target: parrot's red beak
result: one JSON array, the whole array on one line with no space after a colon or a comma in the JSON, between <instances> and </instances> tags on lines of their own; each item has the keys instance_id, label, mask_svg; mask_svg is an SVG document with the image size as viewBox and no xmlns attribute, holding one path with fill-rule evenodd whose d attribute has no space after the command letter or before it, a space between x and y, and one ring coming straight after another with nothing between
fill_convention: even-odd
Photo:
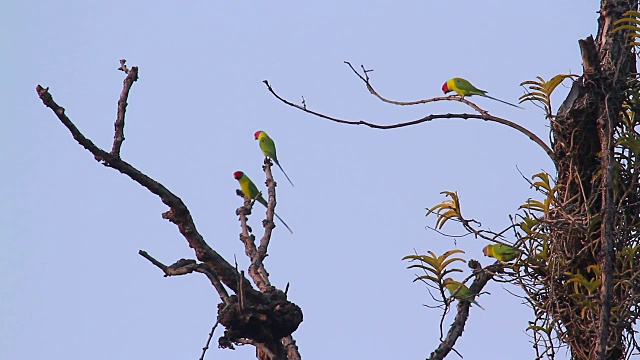
<instances>
[{"instance_id":1,"label":"parrot's red beak","mask_svg":"<svg viewBox=\"0 0 640 360\"><path fill-rule=\"evenodd\" d=\"M446 81L442 86L442 90L444 94L445 94L451 91L448 87Z\"/></svg>"},{"instance_id":2,"label":"parrot's red beak","mask_svg":"<svg viewBox=\"0 0 640 360\"><path fill-rule=\"evenodd\" d=\"M254 139L256 140L258 139L260 134L262 131L256 131L254 134Z\"/></svg>"}]
</instances>

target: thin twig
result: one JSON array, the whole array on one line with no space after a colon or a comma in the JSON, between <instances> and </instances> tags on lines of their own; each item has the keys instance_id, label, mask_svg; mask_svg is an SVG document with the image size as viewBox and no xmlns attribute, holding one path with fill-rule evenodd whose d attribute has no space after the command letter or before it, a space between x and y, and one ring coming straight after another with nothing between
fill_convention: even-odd
<instances>
[{"instance_id":1,"label":"thin twig","mask_svg":"<svg viewBox=\"0 0 640 360\"><path fill-rule=\"evenodd\" d=\"M119 157L122 144L125 139L124 133L125 117L126 109L128 104L127 101L129 94L129 92L134 82L138 80L138 67L134 66L130 69L127 68L125 59L121 59L119 69L127 74L123 82L123 88L118 103L118 110L116 120L114 124L114 139L112 147L111 154Z\"/></svg>"},{"instance_id":2,"label":"thin twig","mask_svg":"<svg viewBox=\"0 0 640 360\"><path fill-rule=\"evenodd\" d=\"M242 315L244 308L244 287L242 283L240 283L239 282L237 296L238 294L238 313ZM240 273L243 277L244 273L244 270L241 270Z\"/></svg>"},{"instance_id":3,"label":"thin twig","mask_svg":"<svg viewBox=\"0 0 640 360\"><path fill-rule=\"evenodd\" d=\"M471 107L479 113L488 113L487 111L481 108L474 103L462 97L455 95L431 98L413 101L400 101L388 99L380 95L371 84L368 73L374 70L366 70L362 64L361 67L364 75L362 75L354 68L350 62L344 61L350 68L365 84L369 92L383 102L402 106L406 106L423 104L440 101L456 101L461 102Z\"/></svg>"},{"instance_id":4,"label":"thin twig","mask_svg":"<svg viewBox=\"0 0 640 360\"><path fill-rule=\"evenodd\" d=\"M200 358L198 359L200 360L204 360L205 355L207 350L209 349L209 345L212 338L215 330L219 322L217 319L216 321L210 332L207 340L205 345L202 350L203 350Z\"/></svg>"},{"instance_id":5,"label":"thin twig","mask_svg":"<svg viewBox=\"0 0 640 360\"><path fill-rule=\"evenodd\" d=\"M168 267L148 254L147 252L143 250L139 250L139 255L140 255L148 260L153 264L159 268L166 274L166 270Z\"/></svg>"}]
</instances>

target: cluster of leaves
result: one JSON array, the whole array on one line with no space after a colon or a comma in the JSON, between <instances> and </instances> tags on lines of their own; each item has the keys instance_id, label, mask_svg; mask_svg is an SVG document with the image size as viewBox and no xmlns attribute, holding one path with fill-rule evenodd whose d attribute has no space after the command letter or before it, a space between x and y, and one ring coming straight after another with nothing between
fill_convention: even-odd
<instances>
[{"instance_id":1,"label":"cluster of leaves","mask_svg":"<svg viewBox=\"0 0 640 360\"><path fill-rule=\"evenodd\" d=\"M640 42L637 41L640 36L640 12L636 11L628 11L623 14L623 17L615 22L614 25L617 25L613 32L627 31L626 35L629 39L629 46L640 47Z\"/></svg>"},{"instance_id":2,"label":"cluster of leaves","mask_svg":"<svg viewBox=\"0 0 640 360\"><path fill-rule=\"evenodd\" d=\"M528 92L519 97L520 103L527 101L529 101L541 107L544 111L547 118L552 118L553 114L551 102L551 96L556 87L562 83L567 78L573 79L578 77L578 75L572 74L557 74L548 81L545 81L541 76L536 76L537 80L531 80L525 81L520 84L522 86L528 86Z\"/></svg>"},{"instance_id":3,"label":"cluster of leaves","mask_svg":"<svg viewBox=\"0 0 640 360\"><path fill-rule=\"evenodd\" d=\"M419 269L423 271L425 275L418 275L414 281L422 281L431 286L428 282L432 282L442 289L444 285L444 280L446 275L453 272L462 272L462 270L458 268L446 268L456 261L467 262L463 259L458 257L448 258L452 255L458 253L464 253L464 251L457 249L453 249L439 256L430 251L424 255L406 255L402 260L417 261L420 263L408 266L409 269Z\"/></svg>"},{"instance_id":4,"label":"cluster of leaves","mask_svg":"<svg viewBox=\"0 0 640 360\"><path fill-rule=\"evenodd\" d=\"M453 249L446 252L439 256L428 250L428 254L420 255L417 254L404 256L402 260L407 260L411 262L417 262L407 267L410 269L418 269L423 271L424 275L416 275L415 281L421 281L429 287L437 290L440 296L438 301L445 305L449 303L444 291L446 284L445 279L448 274L456 272L462 272L461 269L449 266L456 262L461 262L466 263L465 260L459 257L449 257L455 254L465 252L459 249ZM452 294L454 297L456 294Z\"/></svg>"}]
</instances>

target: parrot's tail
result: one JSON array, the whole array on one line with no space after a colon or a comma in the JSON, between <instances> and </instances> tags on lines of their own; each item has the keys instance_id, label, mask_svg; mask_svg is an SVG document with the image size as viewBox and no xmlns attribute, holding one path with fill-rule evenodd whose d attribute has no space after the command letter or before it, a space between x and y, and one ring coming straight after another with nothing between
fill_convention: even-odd
<instances>
[{"instance_id":1,"label":"parrot's tail","mask_svg":"<svg viewBox=\"0 0 640 360\"><path fill-rule=\"evenodd\" d=\"M521 109L525 109L524 108L514 104L498 99L485 94L483 96L494 100L511 106Z\"/></svg>"},{"instance_id":2,"label":"parrot's tail","mask_svg":"<svg viewBox=\"0 0 640 360\"><path fill-rule=\"evenodd\" d=\"M289 178L288 176L281 166L278 161L275 161L276 165L278 166L285 176L290 183L291 185L295 187L295 186Z\"/></svg>"},{"instance_id":3,"label":"parrot's tail","mask_svg":"<svg viewBox=\"0 0 640 360\"><path fill-rule=\"evenodd\" d=\"M473 304L474 304L483 310L485 310L485 308L480 305L477 301L473 300Z\"/></svg>"},{"instance_id":4,"label":"parrot's tail","mask_svg":"<svg viewBox=\"0 0 640 360\"><path fill-rule=\"evenodd\" d=\"M280 222L282 222L283 225L288 229L291 234L293 234L293 231L291 229L286 223L278 214L274 212L274 214Z\"/></svg>"}]
</instances>

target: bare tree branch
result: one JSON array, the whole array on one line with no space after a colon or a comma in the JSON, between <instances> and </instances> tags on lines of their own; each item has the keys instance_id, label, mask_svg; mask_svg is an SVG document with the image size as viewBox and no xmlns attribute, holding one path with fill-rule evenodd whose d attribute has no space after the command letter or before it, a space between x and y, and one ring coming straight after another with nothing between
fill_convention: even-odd
<instances>
[{"instance_id":1,"label":"bare tree branch","mask_svg":"<svg viewBox=\"0 0 640 360\"><path fill-rule=\"evenodd\" d=\"M251 261L249 268L249 275L258 288L264 291L270 284L268 278L263 276L256 266L254 259L257 258L257 249L255 243L255 236L250 232L252 231L247 222L247 216L251 214L253 205L256 201L246 197L239 189L236 194L244 199L244 204L236 210L236 213L239 217L241 228L240 241L245 245L245 253Z\"/></svg>"},{"instance_id":2,"label":"bare tree branch","mask_svg":"<svg viewBox=\"0 0 640 360\"><path fill-rule=\"evenodd\" d=\"M212 338L216 328L219 323L220 322L216 321L209 334L205 345L202 350L201 357L200 356L199 360L204 360L204 359L206 352L209 348L210 342Z\"/></svg>"},{"instance_id":3,"label":"bare tree branch","mask_svg":"<svg viewBox=\"0 0 640 360\"><path fill-rule=\"evenodd\" d=\"M276 184L271 171L273 164L269 158L265 157L263 169L266 175L266 182L268 195L267 218L265 222L263 222L264 229L264 233L260 241L255 258L252 258L252 265L254 265L262 275L263 278L268 278L268 274L264 267L263 262L267 255L267 249L270 242L273 230L275 227L274 219L276 202L276 191L275 193Z\"/></svg>"},{"instance_id":4,"label":"bare tree branch","mask_svg":"<svg viewBox=\"0 0 640 360\"><path fill-rule=\"evenodd\" d=\"M231 265L206 243L203 237L197 230L194 222L188 209L181 199L161 184L141 172L133 166L121 159L118 155L107 152L95 145L92 141L85 137L67 116L64 108L58 105L53 99L47 88L37 85L36 90L44 105L51 109L62 123L66 126L75 140L93 155L96 160L106 166L115 169L124 174L159 197L164 204L171 209L164 213L162 217L176 224L179 230L196 254L196 258L209 266L226 286L235 291L237 290L239 275ZM264 302L265 298L263 294L253 288L247 279L242 279L246 283L245 288L246 296L257 302Z\"/></svg>"},{"instance_id":5,"label":"bare tree branch","mask_svg":"<svg viewBox=\"0 0 640 360\"><path fill-rule=\"evenodd\" d=\"M288 105L321 118L344 124L353 125L363 125L377 129L392 129L415 125L437 119L450 119L454 118L465 119L480 119L495 122L512 128L527 136L542 148L553 161L555 156L552 150L542 140L529 130L515 123L505 119L491 115L487 112L483 111L479 114L459 113L433 114L414 120L388 125L377 124L362 120L347 120L334 117L312 110L305 106L296 104L289 101L277 94L267 80L262 81L267 87L269 92L282 102ZM454 100L461 101L465 103L472 104L466 100L455 97L446 97L442 98L435 98L431 101L442 100Z\"/></svg>"},{"instance_id":6,"label":"bare tree branch","mask_svg":"<svg viewBox=\"0 0 640 360\"><path fill-rule=\"evenodd\" d=\"M150 255L145 251L143 250L139 250L139 254L143 257L148 260L157 267L161 269L165 274L165 278L166 276L170 276L172 275L167 272L168 267Z\"/></svg>"},{"instance_id":7,"label":"bare tree branch","mask_svg":"<svg viewBox=\"0 0 640 360\"><path fill-rule=\"evenodd\" d=\"M214 272L204 263L196 263L196 261L192 259L181 259L169 266L167 266L154 258L145 251L139 249L139 255L148 260L163 271L166 277L184 275L194 272L198 272L206 275L220 296L221 300L227 305L229 302L229 296L226 290Z\"/></svg>"},{"instance_id":8,"label":"bare tree branch","mask_svg":"<svg viewBox=\"0 0 640 360\"><path fill-rule=\"evenodd\" d=\"M257 248L255 242L255 236L251 233L251 229L247 223L247 215L251 214L255 199L247 199L241 190L237 190L237 195L242 197L246 200L242 207L238 208L236 212L239 216L242 231L240 235L241 240L245 246L245 253L250 259L249 274L258 288L263 292L267 291L271 284L268 277L268 273L265 268L263 262L267 256L267 250L275 225L274 220L276 201L275 191L276 183L273 178L271 170L273 164L270 159L265 157L263 169L266 175L266 183L268 190L268 198L266 218L263 222L264 233Z\"/></svg>"},{"instance_id":9,"label":"bare tree branch","mask_svg":"<svg viewBox=\"0 0 640 360\"><path fill-rule=\"evenodd\" d=\"M462 334L469 315L469 310L471 303L468 301L459 301L457 308L457 313L453 322L445 338L437 348L437 349L432 352L429 358L431 360L441 360L445 358L451 350L454 350L454 346L457 340ZM489 280L493 279L493 275L498 270L494 265L490 265L478 272L476 268L474 271L476 277L469 289L473 297L474 296L480 293ZM480 263L470 261L470 267Z\"/></svg>"},{"instance_id":10,"label":"bare tree branch","mask_svg":"<svg viewBox=\"0 0 640 360\"><path fill-rule=\"evenodd\" d=\"M443 101L459 101L471 107L479 113L488 113L487 111L482 109L472 102L460 96L454 95L424 99L415 101L398 101L385 98L378 93L371 84L368 73L374 70L367 70L362 64L361 67L363 74L361 74L354 68L350 62L344 61L350 68L365 84L369 92L380 100L384 102L396 105L404 106L424 104L432 102Z\"/></svg>"},{"instance_id":11,"label":"bare tree branch","mask_svg":"<svg viewBox=\"0 0 640 360\"><path fill-rule=\"evenodd\" d=\"M241 271L231 265L209 246L198 232L188 209L181 199L163 186L120 158L120 152L124 136L125 117L128 95L133 84L138 78L138 67L129 69L124 58L119 69L127 74L118 104L118 110L114 128L114 139L111 152L107 152L85 137L65 114L65 109L56 103L47 88L37 85L36 90L43 103L52 110L78 143L92 154L97 161L124 174L160 198L170 209L161 215L176 225L201 263L191 259L181 259L168 267L141 249L138 253L164 272L164 276L175 276L198 272L206 275L218 293L222 301L218 306L218 318L210 333L200 358L204 358L217 324L221 323L226 327L225 333L219 340L220 347L232 347L233 342L251 344L255 346L260 359L267 357L271 359L284 359L285 353L284 342L288 343L286 351L293 359L300 359L295 342L291 336L302 321L303 314L299 307L287 300L285 293L270 285L267 272L263 265L272 231L275 225L273 221L275 202L275 184L270 170L271 162L267 159L265 163L269 193L269 202L267 206L267 218L264 222L265 234L258 249L255 245L255 240L246 221L246 215L250 214L254 199L245 199L245 205L238 209L242 225L242 238L251 261L250 272L254 280L262 292L255 290ZM238 295L228 296L225 285Z\"/></svg>"},{"instance_id":12,"label":"bare tree branch","mask_svg":"<svg viewBox=\"0 0 640 360\"><path fill-rule=\"evenodd\" d=\"M124 134L125 116L129 92L134 82L138 80L138 68L136 65L130 69L127 68L125 59L121 59L119 69L127 74L123 82L123 88L118 103L118 108L117 117L114 126L114 139L111 154L119 157L122 144L125 139Z\"/></svg>"}]
</instances>

